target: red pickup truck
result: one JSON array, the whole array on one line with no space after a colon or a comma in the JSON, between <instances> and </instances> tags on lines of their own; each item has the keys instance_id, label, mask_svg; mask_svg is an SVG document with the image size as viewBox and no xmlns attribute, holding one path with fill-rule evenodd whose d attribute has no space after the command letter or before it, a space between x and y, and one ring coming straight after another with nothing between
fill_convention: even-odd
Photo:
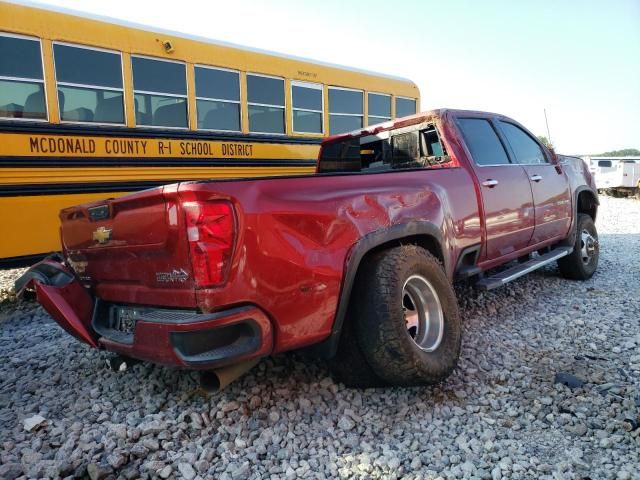
<instances>
[{"instance_id":1,"label":"red pickup truck","mask_svg":"<svg viewBox=\"0 0 640 480\"><path fill-rule=\"evenodd\" d=\"M16 290L34 289L41 304L63 328L86 344L138 359L192 369L209 370L245 363L273 353L301 349L329 358L337 377L352 386L430 384L444 379L456 365L461 345L461 320L452 283L458 280L474 281L479 288L492 289L556 260L562 276L573 279L591 278L598 264L598 238L594 223L599 199L588 167L578 158L557 156L518 123L502 115L473 111L435 110L330 138L322 144L316 175L181 183L65 209L60 214L63 255L41 261L16 282Z\"/></svg>"}]
</instances>

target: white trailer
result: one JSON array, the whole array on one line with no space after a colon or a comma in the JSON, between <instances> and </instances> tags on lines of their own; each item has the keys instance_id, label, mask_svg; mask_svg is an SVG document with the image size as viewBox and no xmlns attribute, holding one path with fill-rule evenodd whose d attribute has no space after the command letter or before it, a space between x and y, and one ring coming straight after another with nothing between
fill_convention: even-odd
<instances>
[{"instance_id":1,"label":"white trailer","mask_svg":"<svg viewBox=\"0 0 640 480\"><path fill-rule=\"evenodd\" d=\"M588 159L587 162L589 166L590 171L595 178L600 174L615 170L616 165L619 160L614 160L607 158L589 157L585 157Z\"/></svg>"},{"instance_id":2,"label":"white trailer","mask_svg":"<svg viewBox=\"0 0 640 480\"><path fill-rule=\"evenodd\" d=\"M583 157L588 164L590 171L594 177L596 185L599 193L612 195L618 197L631 196L635 196L640 200L640 157L609 157L600 156L596 157Z\"/></svg>"}]
</instances>

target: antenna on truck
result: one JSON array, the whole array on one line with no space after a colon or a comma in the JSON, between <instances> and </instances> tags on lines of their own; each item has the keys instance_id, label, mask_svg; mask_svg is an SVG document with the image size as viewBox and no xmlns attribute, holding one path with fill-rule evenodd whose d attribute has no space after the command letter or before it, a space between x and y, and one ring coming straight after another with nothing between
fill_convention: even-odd
<instances>
[{"instance_id":1,"label":"antenna on truck","mask_svg":"<svg viewBox=\"0 0 640 480\"><path fill-rule=\"evenodd\" d=\"M545 123L546 123L547 137L548 139L550 144L553 145L553 143L550 134L548 121L547 116L546 108L544 108L543 111L544 111Z\"/></svg>"}]
</instances>

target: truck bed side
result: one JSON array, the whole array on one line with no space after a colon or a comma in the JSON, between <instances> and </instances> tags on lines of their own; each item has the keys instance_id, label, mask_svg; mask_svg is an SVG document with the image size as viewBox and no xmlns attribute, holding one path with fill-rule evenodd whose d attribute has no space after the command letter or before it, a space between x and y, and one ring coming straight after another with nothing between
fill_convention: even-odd
<instances>
[{"instance_id":1,"label":"truck bed side","mask_svg":"<svg viewBox=\"0 0 640 480\"><path fill-rule=\"evenodd\" d=\"M310 344L325 338L331 331L346 270L351 253L358 242L377 231L382 242L385 232L399 227L432 226L416 230L418 241L429 241L426 231L439 232L440 255L449 276L453 276L454 263L460 251L480 240L480 224L470 176L463 167L360 175L329 175L292 179L270 179L247 182L224 182L190 183L181 185L180 192L190 191L201 197L212 196L228 199L234 206L238 220L238 233L229 280L222 288L197 290L197 306L205 312L234 305L256 304L277 320L275 351L287 350Z\"/></svg>"}]
</instances>

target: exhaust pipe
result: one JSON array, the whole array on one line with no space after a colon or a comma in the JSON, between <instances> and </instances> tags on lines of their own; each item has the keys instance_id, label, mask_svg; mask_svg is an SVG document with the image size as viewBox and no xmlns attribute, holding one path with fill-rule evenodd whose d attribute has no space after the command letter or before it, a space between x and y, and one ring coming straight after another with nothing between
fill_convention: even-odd
<instances>
[{"instance_id":1,"label":"exhaust pipe","mask_svg":"<svg viewBox=\"0 0 640 480\"><path fill-rule=\"evenodd\" d=\"M200 373L200 388L207 393L213 393L218 392L243 375L256 365L260 361L259 357L248 361L208 371L204 371Z\"/></svg>"}]
</instances>

